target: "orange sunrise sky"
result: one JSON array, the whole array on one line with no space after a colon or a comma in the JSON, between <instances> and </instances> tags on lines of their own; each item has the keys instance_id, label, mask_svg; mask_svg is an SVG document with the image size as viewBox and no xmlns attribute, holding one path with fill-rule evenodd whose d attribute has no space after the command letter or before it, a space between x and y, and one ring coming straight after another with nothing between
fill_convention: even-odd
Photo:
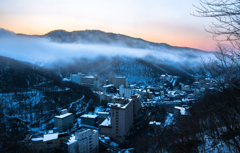
<instances>
[{"instance_id":1,"label":"orange sunrise sky","mask_svg":"<svg viewBox=\"0 0 240 153\"><path fill-rule=\"evenodd\" d=\"M211 35L205 31L204 27L208 28L211 23L212 19L195 17L189 14L194 13L195 9L193 5L199 5L199 0L186 0L182 1L176 0L161 1L157 0L133 0L129 1L125 0L118 1L110 0L91 0L87 1L79 0L43 0L39 1L35 0L9 0L0 2L0 27L16 33L33 34L44 34L57 29L62 29L68 31L92 29L99 30L127 35L133 37L141 38L145 40L160 43L166 43L173 46L189 47L211 51L215 50L216 44Z\"/></svg>"}]
</instances>

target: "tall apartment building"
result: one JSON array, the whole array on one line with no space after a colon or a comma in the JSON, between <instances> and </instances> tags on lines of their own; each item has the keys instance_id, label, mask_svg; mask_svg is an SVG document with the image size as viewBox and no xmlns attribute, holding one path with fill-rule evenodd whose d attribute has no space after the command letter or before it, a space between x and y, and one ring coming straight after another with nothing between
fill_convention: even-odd
<instances>
[{"instance_id":1,"label":"tall apartment building","mask_svg":"<svg viewBox=\"0 0 240 153\"><path fill-rule=\"evenodd\" d=\"M141 107L141 96L137 94L131 96L133 103L133 115L137 115Z\"/></svg>"},{"instance_id":2,"label":"tall apartment building","mask_svg":"<svg viewBox=\"0 0 240 153\"><path fill-rule=\"evenodd\" d=\"M61 115L57 116L54 117L54 122L55 126L58 130L60 132L65 132L70 128L72 128L74 120L73 114L72 113L68 113L67 110L68 109L64 109L63 111L62 109Z\"/></svg>"},{"instance_id":3,"label":"tall apartment building","mask_svg":"<svg viewBox=\"0 0 240 153\"><path fill-rule=\"evenodd\" d=\"M125 139L129 134L133 124L133 103L132 99L126 100L122 98L116 98L115 101L117 103L113 103L110 105L111 109L111 117L104 120L102 124L100 124L100 133L111 137L116 141L120 143L122 143L126 140Z\"/></svg>"},{"instance_id":4,"label":"tall apartment building","mask_svg":"<svg viewBox=\"0 0 240 153\"><path fill-rule=\"evenodd\" d=\"M112 75L109 75L108 78L108 84L114 84L117 89L119 89L120 84L121 85L125 85L123 86L126 87L128 86L128 79L127 79L124 77L116 77Z\"/></svg>"},{"instance_id":5,"label":"tall apartment building","mask_svg":"<svg viewBox=\"0 0 240 153\"><path fill-rule=\"evenodd\" d=\"M99 135L97 130L86 129L82 129L79 131L75 132L75 135L72 135L69 140L66 141L64 145L64 152L67 153L98 153L99 151Z\"/></svg>"}]
</instances>

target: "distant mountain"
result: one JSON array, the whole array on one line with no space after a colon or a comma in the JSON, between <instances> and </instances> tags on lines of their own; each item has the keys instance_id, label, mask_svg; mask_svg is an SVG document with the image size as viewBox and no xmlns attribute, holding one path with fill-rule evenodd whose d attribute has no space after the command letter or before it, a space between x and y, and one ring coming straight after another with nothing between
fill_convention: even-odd
<instances>
[{"instance_id":1,"label":"distant mountain","mask_svg":"<svg viewBox=\"0 0 240 153\"><path fill-rule=\"evenodd\" d=\"M141 39L142 38L136 38L120 34L110 33L98 30L92 30L74 31L70 32L63 30L54 30L44 35L24 35L27 36L42 37L46 38L51 41L61 43L77 43L90 44L88 43L94 44L98 44L117 45L124 46L134 48L147 49L156 50L160 50L165 49L175 51L192 51L205 52L205 51L197 49L186 47L182 47L172 46L168 44L164 43L155 43ZM22 36L25 34L17 34Z\"/></svg>"},{"instance_id":2,"label":"distant mountain","mask_svg":"<svg viewBox=\"0 0 240 153\"><path fill-rule=\"evenodd\" d=\"M98 30L90 30L69 32L62 30L55 30L43 35L33 35L15 34L3 29L0 32L0 39L2 35L14 35L14 37L8 37L9 44L15 44L21 47L12 47L13 45L7 45L1 49L3 55L7 49L8 51L8 57L12 57L20 60L23 58L32 63L40 63L39 65L52 70L55 73L64 77L68 77L72 73L76 73L80 72L92 75L98 75L106 79L108 74L120 76L125 76L129 79L129 83L136 82L156 82L161 74L166 74L181 76L184 80L182 81L188 83L188 80L192 80L192 75L196 73L197 69L196 69L202 62L201 58L205 59L214 58L213 52L209 52L192 48L171 46L164 43L154 43L139 38L135 38L120 34L108 33ZM19 54L18 50L19 50L26 55ZM6 44L3 40L3 46Z\"/></svg>"}]
</instances>

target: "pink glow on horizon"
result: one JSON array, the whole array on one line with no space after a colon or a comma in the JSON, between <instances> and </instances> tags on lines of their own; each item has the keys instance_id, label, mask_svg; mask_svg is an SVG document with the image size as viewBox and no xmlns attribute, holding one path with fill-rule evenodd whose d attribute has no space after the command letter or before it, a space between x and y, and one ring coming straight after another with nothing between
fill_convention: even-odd
<instances>
[{"instance_id":1,"label":"pink glow on horizon","mask_svg":"<svg viewBox=\"0 0 240 153\"><path fill-rule=\"evenodd\" d=\"M113 33L122 34L137 38L141 38L148 41L159 43L166 43L173 46L188 47L210 51L215 50L216 42L213 41L211 35L205 31L204 26L208 26L211 20L203 18L199 18L189 15L194 11L193 2L196 6L198 2L190 0L185 1L180 3L178 0L166 1L153 0L143 1L134 0L130 1L124 0L120 1L104 0L100 1L96 0L89 1L73 0L69 1L61 0L44 0L40 1L28 0L24 0L20 1L16 0L0 1L0 27L16 33L31 34L37 34L41 35L57 29L62 29L69 31L91 29L100 30Z\"/></svg>"}]
</instances>

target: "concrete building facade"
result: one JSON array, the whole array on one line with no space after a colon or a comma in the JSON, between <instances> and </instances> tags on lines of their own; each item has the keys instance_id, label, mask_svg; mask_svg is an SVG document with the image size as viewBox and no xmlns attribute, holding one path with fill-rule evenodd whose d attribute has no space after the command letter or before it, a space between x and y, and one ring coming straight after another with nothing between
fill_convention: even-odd
<instances>
[{"instance_id":1,"label":"concrete building facade","mask_svg":"<svg viewBox=\"0 0 240 153\"><path fill-rule=\"evenodd\" d=\"M132 97L130 96L132 96L134 91L132 90L135 90L131 88L127 88L122 85L120 85L119 88L119 93L121 97L130 98Z\"/></svg>"},{"instance_id":2,"label":"concrete building facade","mask_svg":"<svg viewBox=\"0 0 240 153\"><path fill-rule=\"evenodd\" d=\"M74 120L73 114L72 113L68 113L66 109L64 109L63 111L62 109L61 115L57 116L54 117L54 122L55 126L58 130L60 132L65 132L70 128L72 128Z\"/></svg>"},{"instance_id":3,"label":"concrete building facade","mask_svg":"<svg viewBox=\"0 0 240 153\"><path fill-rule=\"evenodd\" d=\"M99 151L99 135L97 130L86 129L82 129L79 131L75 132L75 135L72 135L66 143L65 141L64 148L64 152L67 153L98 153Z\"/></svg>"},{"instance_id":4,"label":"concrete building facade","mask_svg":"<svg viewBox=\"0 0 240 153\"><path fill-rule=\"evenodd\" d=\"M77 74L70 74L70 79L71 81L79 84L80 85L81 85L92 87L96 87L100 86L100 78L96 76L88 76L84 74L79 73Z\"/></svg>"},{"instance_id":5,"label":"concrete building facade","mask_svg":"<svg viewBox=\"0 0 240 153\"><path fill-rule=\"evenodd\" d=\"M136 94L137 95L133 95L131 96L133 103L133 115L137 115L139 111L141 108L141 103L142 99L141 101L141 96Z\"/></svg>"},{"instance_id":6,"label":"concrete building facade","mask_svg":"<svg viewBox=\"0 0 240 153\"><path fill-rule=\"evenodd\" d=\"M109 136L119 143L123 143L128 135L129 135L131 129L133 125L133 103L132 99L129 99L127 100L122 97L119 97L115 99L115 103L111 103L110 106L111 110L110 117L104 120L100 126L99 125L100 130L100 134L104 134L105 136Z\"/></svg>"},{"instance_id":7,"label":"concrete building facade","mask_svg":"<svg viewBox=\"0 0 240 153\"><path fill-rule=\"evenodd\" d=\"M84 124L92 126L97 126L98 120L98 115L93 115L85 114L80 117L81 119L81 124Z\"/></svg>"},{"instance_id":8,"label":"concrete building facade","mask_svg":"<svg viewBox=\"0 0 240 153\"><path fill-rule=\"evenodd\" d=\"M117 89L119 89L119 86L122 85L125 87L129 86L128 85L128 79L127 79L124 77L116 77L112 75L109 75L108 78L108 84L114 84Z\"/></svg>"}]
</instances>

